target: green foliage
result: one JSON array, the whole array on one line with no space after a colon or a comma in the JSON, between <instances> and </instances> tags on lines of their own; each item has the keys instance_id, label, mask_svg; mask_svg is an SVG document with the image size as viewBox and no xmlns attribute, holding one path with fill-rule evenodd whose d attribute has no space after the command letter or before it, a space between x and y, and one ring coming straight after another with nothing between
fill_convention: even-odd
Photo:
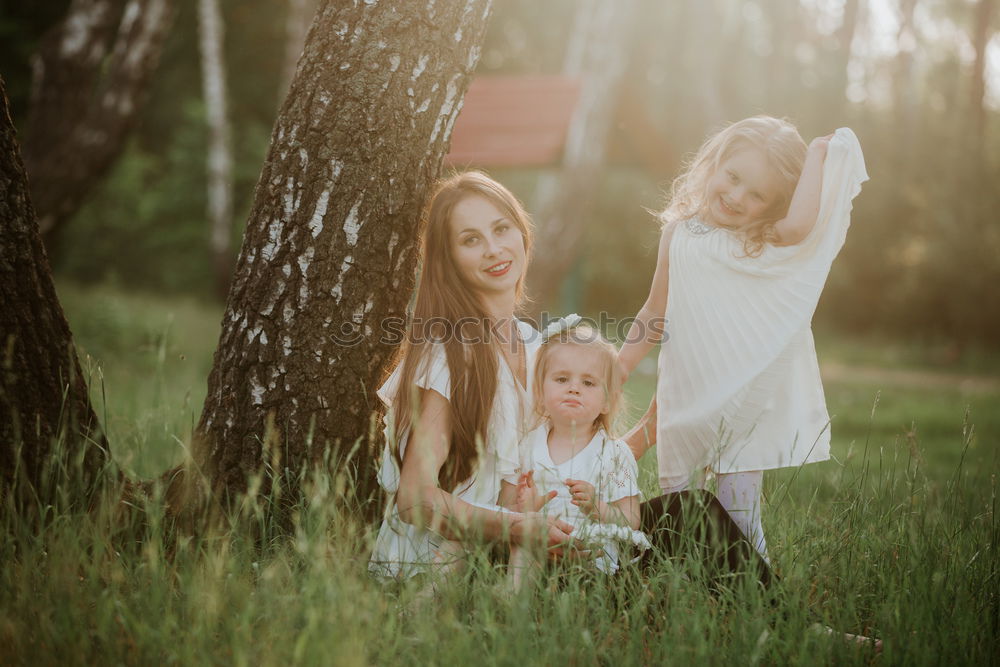
<instances>
[{"instance_id":1,"label":"green foliage","mask_svg":"<svg viewBox=\"0 0 1000 667\"><path fill-rule=\"evenodd\" d=\"M167 300L109 287L88 291L62 279L57 285L59 296L74 335L93 404L107 435L114 457L121 468L140 477L153 477L182 459L203 402L222 315L220 307L180 297Z\"/></svg>"},{"instance_id":2,"label":"green foliage","mask_svg":"<svg viewBox=\"0 0 1000 667\"><path fill-rule=\"evenodd\" d=\"M792 118L808 138L846 124L855 129L864 147L871 177L856 202L848 242L833 268L816 319L821 325L844 332L889 334L935 343L945 339L958 347L995 344L1000 330L1000 310L992 293L1000 275L1000 189L1000 124L995 107L985 107L986 127L980 137L971 103L972 74L963 42L975 27L972 3L920 0L918 11L943 28L935 33L918 20L918 45L911 55L876 50L872 31L880 27L863 2L850 61L838 38L843 3L765 2L666 3L659 0L639 0L626 81L670 153L671 171L651 174L637 168L636 138L621 118L613 135L617 155L627 163L609 166L595 190L579 265L573 276L581 310L630 316L644 299L653 270L656 224L645 210L661 207L662 194L684 160L718 124L761 112ZM205 137L194 3L182 3L133 141L111 175L58 241L51 258L57 271L81 281L114 280L159 291L210 294L212 285L205 206ZM235 253L279 105L279 71L283 57L286 3L226 0L223 4L236 170ZM479 74L552 74L562 71L577 3L568 0L496 2L479 67ZM62 2L0 9L1 54L15 109L26 107L28 55L67 4ZM503 170L500 175L525 197L530 210L537 170Z\"/></svg>"}]
</instances>

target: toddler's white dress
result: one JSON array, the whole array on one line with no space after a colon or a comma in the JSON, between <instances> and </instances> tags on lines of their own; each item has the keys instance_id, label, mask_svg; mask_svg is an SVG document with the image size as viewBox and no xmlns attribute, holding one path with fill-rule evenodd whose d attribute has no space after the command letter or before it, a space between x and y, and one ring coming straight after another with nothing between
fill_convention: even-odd
<instances>
[{"instance_id":1,"label":"toddler's white dress","mask_svg":"<svg viewBox=\"0 0 1000 667\"><path fill-rule=\"evenodd\" d=\"M825 160L818 220L808 236L795 246L766 246L759 257L746 257L740 235L691 219L677 226L669 250L669 281L666 317L670 323L670 339L660 347L657 389L658 424L657 447L660 486L665 489L676 488L705 468L727 473L793 466L829 459L830 428L810 322L833 261L845 241L853 201L867 175L860 145L851 129L840 128L831 139Z\"/></svg>"},{"instance_id":2,"label":"toddler's white dress","mask_svg":"<svg viewBox=\"0 0 1000 667\"><path fill-rule=\"evenodd\" d=\"M542 508L542 512L559 518L574 526L573 537L582 541L587 549L603 549L604 555L596 560L597 568L611 575L618 569L620 548L624 545L631 545L640 549L651 548L648 538L641 532L625 526L596 522L588 517L574 504L565 479L585 480L594 486L598 499L611 503L632 496L641 496L637 480L637 464L631 451L625 443L611 438L603 429L599 430L585 448L568 460L557 464L551 459L547 441L550 426L546 424L532 430L521 444L523 471L534 470L534 479L539 496L544 496L555 489L558 494ZM506 480L516 482L516 476Z\"/></svg>"},{"instance_id":3,"label":"toddler's white dress","mask_svg":"<svg viewBox=\"0 0 1000 667\"><path fill-rule=\"evenodd\" d=\"M532 408L532 370L540 343L540 334L529 324L518 320L518 331L524 344L528 386L523 389L505 362L500 358L498 383L489 421L488 433L473 476L454 491L454 496L477 506L500 510L497 504L501 479L516 477L519 464L519 442L527 431L527 420ZM401 367L393 372L377 393L388 409L384 419L386 440L378 476L379 483L388 496L385 512L369 563L369 573L382 578L403 579L428 570L434 561L435 549L442 538L428 530L405 523L399 516L395 501L400 479L400 470L387 445L397 435L393 433L393 403L398 392L407 389L399 387ZM444 346L436 342L415 376L416 385L425 389L433 390L450 400L452 390ZM399 434L400 459L404 455L409 435L409 431Z\"/></svg>"}]
</instances>

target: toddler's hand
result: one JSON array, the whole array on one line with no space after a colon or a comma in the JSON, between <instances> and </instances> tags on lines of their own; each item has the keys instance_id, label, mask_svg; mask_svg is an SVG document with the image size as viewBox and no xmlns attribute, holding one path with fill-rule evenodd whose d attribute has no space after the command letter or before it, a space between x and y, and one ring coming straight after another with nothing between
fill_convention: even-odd
<instances>
[{"instance_id":1,"label":"toddler's hand","mask_svg":"<svg viewBox=\"0 0 1000 667\"><path fill-rule=\"evenodd\" d=\"M538 512L546 503L557 495L557 491L552 491L545 495L540 497L536 486L533 479L534 470L531 470L521 474L517 482L516 499L516 510L523 513L534 512Z\"/></svg>"},{"instance_id":2,"label":"toddler's hand","mask_svg":"<svg viewBox=\"0 0 1000 667\"><path fill-rule=\"evenodd\" d=\"M572 498L571 502L580 508L586 515L594 515L596 512L596 494L594 486L588 482L583 480L566 479L564 482L569 489Z\"/></svg>"}]
</instances>

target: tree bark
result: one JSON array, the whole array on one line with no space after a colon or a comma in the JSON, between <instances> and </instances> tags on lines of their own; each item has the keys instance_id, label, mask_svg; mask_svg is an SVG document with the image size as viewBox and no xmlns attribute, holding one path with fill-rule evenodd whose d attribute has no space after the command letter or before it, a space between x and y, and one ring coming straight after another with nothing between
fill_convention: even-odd
<instances>
[{"instance_id":1,"label":"tree bark","mask_svg":"<svg viewBox=\"0 0 1000 667\"><path fill-rule=\"evenodd\" d=\"M295 73L298 61L302 53L308 31L317 7L317 0L288 0L288 14L286 18L286 38L284 58L279 94L279 102L283 100L288 91Z\"/></svg>"},{"instance_id":2,"label":"tree bark","mask_svg":"<svg viewBox=\"0 0 1000 667\"><path fill-rule=\"evenodd\" d=\"M80 474L83 483L89 485L107 459L105 441L92 408L71 335L52 282L47 255L41 242L26 176L9 111L5 84L0 78L0 304L0 483L0 498L27 481L43 504L50 502L55 489L50 486L61 469ZM62 457L60 465L50 466L52 454Z\"/></svg>"},{"instance_id":3,"label":"tree bark","mask_svg":"<svg viewBox=\"0 0 1000 667\"><path fill-rule=\"evenodd\" d=\"M232 261L230 253L230 239L232 232L232 213L233 188L231 135L227 107L227 87L223 52L224 32L218 0L199 0L199 21L203 90L209 134L208 151L208 176L207 183L208 217L211 229L210 242L215 281L215 292L221 300L226 297L232 273Z\"/></svg>"},{"instance_id":4,"label":"tree bark","mask_svg":"<svg viewBox=\"0 0 1000 667\"><path fill-rule=\"evenodd\" d=\"M537 205L540 221L536 254L546 259L532 264L528 285L537 302L543 305L551 303L576 258L589 211L593 205L606 155L608 138L621 97L622 81L628 61L628 39L636 5L635 0L587 0L578 5L568 47L564 74L581 79L581 93L568 130L562 167L557 175L544 175L540 178Z\"/></svg>"},{"instance_id":5,"label":"tree bark","mask_svg":"<svg viewBox=\"0 0 1000 667\"><path fill-rule=\"evenodd\" d=\"M204 409L197 429L194 453L214 491L224 496L245 490L248 477L269 467L275 475L322 463L328 449L331 465L342 465L348 456L362 498L374 489L373 447L370 442L382 370L394 348L414 283L420 215L428 190L437 177L462 100L479 57L491 0L428 0L406 3L366 0L362 2L326 2L318 11L288 96L279 113L254 200L230 292Z\"/></svg>"},{"instance_id":6,"label":"tree bark","mask_svg":"<svg viewBox=\"0 0 1000 667\"><path fill-rule=\"evenodd\" d=\"M24 156L42 234L47 237L76 212L88 194L116 160L135 121L171 23L175 0L72 0L66 19L44 38L33 63L33 90L29 109Z\"/></svg>"}]
</instances>

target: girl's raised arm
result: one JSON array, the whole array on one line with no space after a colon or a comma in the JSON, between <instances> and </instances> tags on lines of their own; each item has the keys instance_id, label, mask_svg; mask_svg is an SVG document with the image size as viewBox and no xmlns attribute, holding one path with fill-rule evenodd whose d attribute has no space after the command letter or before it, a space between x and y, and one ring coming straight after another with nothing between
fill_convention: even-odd
<instances>
[{"instance_id":1,"label":"girl's raised arm","mask_svg":"<svg viewBox=\"0 0 1000 667\"><path fill-rule=\"evenodd\" d=\"M806 238L815 225L819 212L823 173L823 166L832 134L814 139L809 145L802 172L793 194L786 217L774 225L778 245L795 245Z\"/></svg>"},{"instance_id":2,"label":"girl's raised arm","mask_svg":"<svg viewBox=\"0 0 1000 667\"><path fill-rule=\"evenodd\" d=\"M519 544L528 539L544 539L550 547L570 543L572 526L559 520L532 513L504 512L474 506L441 489L438 484L438 475L447 458L450 446L450 410L447 399L436 391L421 389L421 408L403 457L403 463L396 500L401 520L411 524L426 527L450 540L509 538L512 543Z\"/></svg>"},{"instance_id":3,"label":"girl's raised arm","mask_svg":"<svg viewBox=\"0 0 1000 667\"><path fill-rule=\"evenodd\" d=\"M654 345L662 340L665 329L665 318L669 270L669 256L670 242L677 222L666 224L662 230L657 257L657 262L648 297L630 327L618 356L619 362L625 374L629 374Z\"/></svg>"}]
</instances>

